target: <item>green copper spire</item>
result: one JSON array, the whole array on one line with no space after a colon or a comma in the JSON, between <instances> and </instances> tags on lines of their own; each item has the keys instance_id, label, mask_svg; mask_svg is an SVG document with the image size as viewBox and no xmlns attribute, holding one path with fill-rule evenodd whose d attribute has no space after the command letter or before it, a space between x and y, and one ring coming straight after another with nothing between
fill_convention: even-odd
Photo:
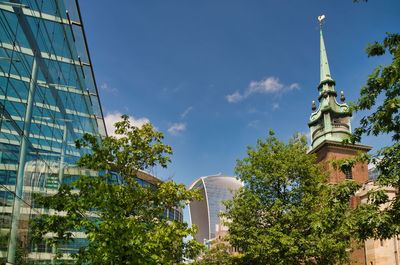
<instances>
[{"instance_id":1,"label":"green copper spire","mask_svg":"<svg viewBox=\"0 0 400 265\"><path fill-rule=\"evenodd\" d=\"M326 80L332 80L331 78L329 66L323 37L322 28L321 26L320 28L320 82L322 82Z\"/></svg>"},{"instance_id":2,"label":"green copper spire","mask_svg":"<svg viewBox=\"0 0 400 265\"><path fill-rule=\"evenodd\" d=\"M348 107L344 102L345 99L342 91L342 97L341 95L342 104L340 104L336 101L337 93L335 90L335 82L331 76L322 31L322 20L326 17L323 15L317 18L320 22L320 82L318 86L319 95L318 98L319 103L318 110L314 101L312 108L313 112L310 117L310 121L308 124L310 128L312 148L315 148L325 141L343 142L344 139L348 139L351 133L351 127L350 120L351 114Z\"/></svg>"},{"instance_id":3,"label":"green copper spire","mask_svg":"<svg viewBox=\"0 0 400 265\"><path fill-rule=\"evenodd\" d=\"M323 37L322 28L322 23L320 23L320 82L318 88L320 91L320 95L323 90L323 88L327 90L335 91L334 87L335 83L331 76L330 71L327 55ZM323 85L327 84L327 86Z\"/></svg>"}]
</instances>

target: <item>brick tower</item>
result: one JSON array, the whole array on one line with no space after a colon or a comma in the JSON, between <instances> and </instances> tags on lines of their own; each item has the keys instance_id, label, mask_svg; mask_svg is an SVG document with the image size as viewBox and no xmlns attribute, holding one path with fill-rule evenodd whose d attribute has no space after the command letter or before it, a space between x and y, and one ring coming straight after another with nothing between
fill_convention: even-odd
<instances>
[{"instance_id":1,"label":"brick tower","mask_svg":"<svg viewBox=\"0 0 400 265\"><path fill-rule=\"evenodd\" d=\"M336 83L332 78L329 67L322 31L322 25L320 22L320 82L318 86L318 90L319 94L318 99L319 105L318 110L313 100L312 111L308 125L310 129L311 137L311 154L315 153L317 157L317 162L320 163L343 158L356 156L357 152L367 152L373 147L357 144L344 144L343 140L350 138L351 132L351 123L350 119L352 114L349 110L348 106L345 102L343 91L341 93L341 105L336 101L337 95L335 88ZM328 162L327 169L331 171L330 183L337 183L346 179L351 179L364 184L368 179L368 166L366 162L356 164L350 172L342 173L339 169L335 170Z\"/></svg>"},{"instance_id":2,"label":"brick tower","mask_svg":"<svg viewBox=\"0 0 400 265\"><path fill-rule=\"evenodd\" d=\"M350 138L351 132L351 113L348 106L345 102L343 91L341 93L341 105L336 101L337 95L335 88L336 84L330 73L326 51L322 31L322 25L321 21L325 16L318 17L320 21L320 82L317 88L319 93L318 98L319 105L317 110L314 100L312 106L312 112L308 125L310 129L311 137L311 147L310 154L316 154L317 158L317 163L325 163L327 169L330 173L330 177L329 181L334 184L351 179L363 184L367 182L369 178L367 162L361 163L357 163L352 169L345 173L341 172L340 169L334 169L329 161L353 157L359 152L368 152L373 147L356 144L344 144L343 141ZM355 260L360 264L366 264L367 256L366 248L364 246L355 250L350 256L351 260ZM354 208L360 201L360 197L356 196L352 198L351 205Z\"/></svg>"}]
</instances>

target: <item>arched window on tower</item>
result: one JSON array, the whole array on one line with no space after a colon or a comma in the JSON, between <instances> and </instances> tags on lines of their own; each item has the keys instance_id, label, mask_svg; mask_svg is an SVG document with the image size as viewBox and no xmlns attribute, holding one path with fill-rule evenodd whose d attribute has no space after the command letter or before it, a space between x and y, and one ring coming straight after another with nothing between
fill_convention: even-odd
<instances>
[{"instance_id":1,"label":"arched window on tower","mask_svg":"<svg viewBox=\"0 0 400 265\"><path fill-rule=\"evenodd\" d=\"M353 179L352 173L352 169L351 168L349 169L344 172L347 180L348 178L349 180Z\"/></svg>"}]
</instances>

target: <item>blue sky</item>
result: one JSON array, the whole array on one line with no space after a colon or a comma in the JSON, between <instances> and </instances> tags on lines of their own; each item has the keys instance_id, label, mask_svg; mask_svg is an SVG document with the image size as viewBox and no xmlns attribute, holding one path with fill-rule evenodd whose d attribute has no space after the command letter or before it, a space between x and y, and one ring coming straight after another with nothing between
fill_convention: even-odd
<instances>
[{"instance_id":1,"label":"blue sky","mask_svg":"<svg viewBox=\"0 0 400 265\"><path fill-rule=\"evenodd\" d=\"M163 179L169 179L189 185L198 177L220 173L232 176L237 158L244 158L247 145L254 145L257 138L265 137L269 128L273 129L279 138L287 140L296 132L307 133L312 100L316 100L319 80L319 37L317 16L325 13L324 36L332 77L336 80L338 92L343 90L348 102L355 100L367 77L377 65L390 62L388 57L368 58L363 51L368 42L382 41L386 32L400 32L400 0L371 0L367 3L353 4L352 0L310 0L306 1L290 0L273 1L261 0L163 0L111 1L98 0L94 1L79 1L104 113L109 123L120 114L130 115L138 124L149 121L166 136L165 142L171 145L174 151L173 162L167 170L156 169L153 173ZM388 137L375 138L369 137L362 142L376 148L388 143ZM351 125L356 126L362 114L356 114Z\"/></svg>"}]
</instances>

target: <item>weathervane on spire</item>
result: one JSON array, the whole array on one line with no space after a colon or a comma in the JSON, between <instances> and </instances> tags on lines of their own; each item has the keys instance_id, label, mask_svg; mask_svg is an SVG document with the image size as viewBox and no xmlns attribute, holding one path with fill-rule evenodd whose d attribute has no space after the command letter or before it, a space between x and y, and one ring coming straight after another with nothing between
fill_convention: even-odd
<instances>
[{"instance_id":1,"label":"weathervane on spire","mask_svg":"<svg viewBox=\"0 0 400 265\"><path fill-rule=\"evenodd\" d=\"M318 17L320 28L322 28L322 22L325 18L325 15L320 15L322 16L318 16Z\"/></svg>"}]
</instances>

